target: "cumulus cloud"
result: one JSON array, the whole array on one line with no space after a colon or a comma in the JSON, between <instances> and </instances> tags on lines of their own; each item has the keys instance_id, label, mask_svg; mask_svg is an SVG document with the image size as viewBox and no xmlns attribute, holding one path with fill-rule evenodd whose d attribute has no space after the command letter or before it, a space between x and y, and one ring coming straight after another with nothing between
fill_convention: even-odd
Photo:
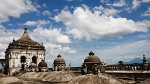
<instances>
[{"instance_id":1,"label":"cumulus cloud","mask_svg":"<svg viewBox=\"0 0 150 84\"><path fill-rule=\"evenodd\" d=\"M149 3L150 1L150 0L133 0L132 3L132 9L136 10L138 7L141 7L139 6L143 3Z\"/></svg>"},{"instance_id":2,"label":"cumulus cloud","mask_svg":"<svg viewBox=\"0 0 150 84\"><path fill-rule=\"evenodd\" d=\"M46 49L46 61L48 61L50 65L51 64L52 64L53 61L51 60L54 60L57 56L59 54L64 55L65 53L65 56L62 57L66 57L66 53L67 54L72 54L76 53L76 50L70 47L69 45L71 42L71 41L68 35L64 34L61 30L62 29L56 28L49 28L47 29L40 26L37 27L37 28L33 30L32 35L31 35L34 40L36 41L40 41L42 44L43 42Z\"/></svg>"},{"instance_id":3,"label":"cumulus cloud","mask_svg":"<svg viewBox=\"0 0 150 84\"><path fill-rule=\"evenodd\" d=\"M23 32L23 31L19 29L18 30L12 29L8 29L10 30L3 28L1 28L0 31L1 32L0 35L1 36L0 39L0 43L4 43L3 44L11 42L12 39L13 41L13 38L18 38L16 39L20 38L17 36L22 34L19 32Z\"/></svg>"},{"instance_id":4,"label":"cumulus cloud","mask_svg":"<svg viewBox=\"0 0 150 84\"><path fill-rule=\"evenodd\" d=\"M147 32L148 30L147 28L150 26L149 21L136 22L132 20L129 20L125 18L119 17L115 17L106 15L105 11L102 11L99 7L99 10L94 10L93 12L86 6L82 7L78 7L71 13L70 11L62 10L56 17L55 15L55 20L58 22L63 22L67 28L67 30L68 34L72 35L75 39L82 39L84 38L88 40L93 39L91 38L97 39L106 38L110 38L119 37L126 34L137 32ZM111 12L107 13L110 15L111 15ZM113 11L112 13L114 13Z\"/></svg>"},{"instance_id":5,"label":"cumulus cloud","mask_svg":"<svg viewBox=\"0 0 150 84\"><path fill-rule=\"evenodd\" d=\"M51 23L48 21L43 20L39 20L37 21L28 21L24 23L24 25L28 26L32 26L43 25L47 25Z\"/></svg>"},{"instance_id":6,"label":"cumulus cloud","mask_svg":"<svg viewBox=\"0 0 150 84\"><path fill-rule=\"evenodd\" d=\"M43 40L44 42L48 41L54 43L67 43L65 44L71 43L71 42L68 36L62 33L61 29L53 28L55 29L48 29L40 27L37 27L37 28L33 30L33 35L40 38L37 39L42 38L39 40Z\"/></svg>"},{"instance_id":7,"label":"cumulus cloud","mask_svg":"<svg viewBox=\"0 0 150 84\"><path fill-rule=\"evenodd\" d=\"M110 16L114 16L118 14L120 11L113 8L108 9L110 8L105 8L102 6L98 6L100 7L94 7L93 11L94 9L94 13L96 13L100 15ZM86 9L89 10L86 8L89 8L85 6Z\"/></svg>"},{"instance_id":8,"label":"cumulus cloud","mask_svg":"<svg viewBox=\"0 0 150 84\"><path fill-rule=\"evenodd\" d=\"M26 13L33 11L37 11L37 9L36 8L30 0L0 0L0 7L1 5L0 10L0 23L3 22L8 21L10 16L18 18L18 16L19 18L21 14Z\"/></svg>"},{"instance_id":9,"label":"cumulus cloud","mask_svg":"<svg viewBox=\"0 0 150 84\"><path fill-rule=\"evenodd\" d=\"M3 27L1 27L0 30L1 34L0 32L0 48L1 46L0 51L0 58L4 58L5 55L4 54L5 50L8 46L9 43L12 42L13 38L19 39L20 34L21 36L21 32L23 32L23 31L19 29L17 30L13 29L9 29L9 30Z\"/></svg>"},{"instance_id":10,"label":"cumulus cloud","mask_svg":"<svg viewBox=\"0 0 150 84\"><path fill-rule=\"evenodd\" d=\"M62 30L57 28L55 29L56 28L51 28L47 29L40 26L39 26L32 31L29 31L28 29L30 37L35 41L40 42L38 43L43 43L46 49L46 55L48 58L49 61L49 56L61 54L76 53L76 50L71 48L70 46L69 48L69 45L71 42L70 38L61 31ZM12 42L13 38L15 38L15 40L19 39L23 33L24 30L22 29L7 29L2 26L1 27L3 28L0 28L0 33L1 31L0 36L1 36L0 39L0 58L4 58L4 54L5 50L8 46L9 43ZM66 44L68 45L65 45Z\"/></svg>"},{"instance_id":11,"label":"cumulus cloud","mask_svg":"<svg viewBox=\"0 0 150 84\"><path fill-rule=\"evenodd\" d=\"M104 60L110 64L112 63L116 63L121 60L127 61L132 60L132 59L138 57L138 58L140 57L141 59L143 54L149 55L150 54L148 50L149 50L150 42L149 40L141 40L139 41L134 41L126 43L120 43L116 45L106 47L100 50L94 50L99 53L96 54L100 54L100 57ZM105 57L105 58L103 57L104 55Z\"/></svg>"}]
</instances>

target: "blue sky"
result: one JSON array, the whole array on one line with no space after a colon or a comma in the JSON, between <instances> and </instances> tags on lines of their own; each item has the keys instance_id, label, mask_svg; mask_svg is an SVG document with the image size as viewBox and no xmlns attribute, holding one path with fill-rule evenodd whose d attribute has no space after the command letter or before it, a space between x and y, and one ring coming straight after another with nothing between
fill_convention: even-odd
<instances>
[{"instance_id":1,"label":"blue sky","mask_svg":"<svg viewBox=\"0 0 150 84\"><path fill-rule=\"evenodd\" d=\"M0 58L4 58L5 54L4 55L5 50L10 42L15 38L16 40L20 38L23 33L24 26L28 26L29 33L32 39L40 43L43 43L46 48L46 61L51 68L54 59L55 59L59 53L66 61L67 67L70 62L72 66L79 66L83 63L84 59L90 51L93 51L103 62L107 62L108 64L112 64L116 63L121 60L124 61L129 61L134 58L138 57L142 58L143 53L148 57L150 57L150 24L150 0L0 0Z\"/></svg>"}]
</instances>

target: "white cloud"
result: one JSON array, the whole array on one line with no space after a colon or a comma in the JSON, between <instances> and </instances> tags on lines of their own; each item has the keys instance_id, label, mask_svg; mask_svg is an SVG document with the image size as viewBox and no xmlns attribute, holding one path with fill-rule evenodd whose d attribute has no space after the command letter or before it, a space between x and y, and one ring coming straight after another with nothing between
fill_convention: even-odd
<instances>
[{"instance_id":1,"label":"white cloud","mask_svg":"<svg viewBox=\"0 0 150 84\"><path fill-rule=\"evenodd\" d=\"M48 64L52 64L54 59L56 58L58 54L64 55L65 54L72 54L76 53L76 50L71 48L70 46L69 48L69 46L71 42L71 41L68 35L66 35L60 30L62 29L54 28L47 29L40 26L38 27L37 28L33 30L32 35L31 35L34 40L39 42L40 40L40 43L44 43L44 45L46 49L46 61L52 62ZM67 57L65 56L67 55L63 56L63 57Z\"/></svg>"},{"instance_id":2,"label":"white cloud","mask_svg":"<svg viewBox=\"0 0 150 84\"><path fill-rule=\"evenodd\" d=\"M17 36L22 34L19 32L23 32L23 31L19 29L18 30L12 29L8 29L10 30L3 28L1 28L0 31L1 32L0 35L1 36L0 39L0 43L4 44L7 43L7 44L13 40L13 38L18 38L16 39L20 38Z\"/></svg>"},{"instance_id":3,"label":"white cloud","mask_svg":"<svg viewBox=\"0 0 150 84\"><path fill-rule=\"evenodd\" d=\"M9 30L4 28L3 26L1 29L0 27L0 33L1 31L0 36L0 58L4 58L5 55L4 54L5 50L8 46L9 43L12 42L13 38L14 38L18 39L21 34L22 31L23 33L23 31L19 29L17 30L13 29L9 29Z\"/></svg>"},{"instance_id":4,"label":"white cloud","mask_svg":"<svg viewBox=\"0 0 150 84\"><path fill-rule=\"evenodd\" d=\"M41 40L44 42L48 42L46 41L53 43L61 43L59 44L63 43L66 44L71 43L71 42L68 36L64 34L63 34L61 30L56 28L52 29L48 29L40 27L37 27L37 28L33 30L33 35L39 38L36 39Z\"/></svg>"},{"instance_id":5,"label":"white cloud","mask_svg":"<svg viewBox=\"0 0 150 84\"><path fill-rule=\"evenodd\" d=\"M28 29L31 38L35 41L40 42L38 43L43 43L46 49L46 56L48 57L54 55L52 56L60 54L77 53L75 52L77 51L68 46L71 42L70 38L67 35L63 34L63 32L59 29L55 28L47 29L40 26L39 26L32 31L29 31ZM1 28L0 31L1 32L0 35L0 58L4 58L4 54L5 50L8 46L9 43L12 42L13 38L15 38L15 40L19 39L23 33L24 30L22 29L9 29ZM51 57L50 59L52 59ZM47 60L49 60L48 58ZM66 44L68 45L65 45Z\"/></svg>"},{"instance_id":6,"label":"white cloud","mask_svg":"<svg viewBox=\"0 0 150 84\"><path fill-rule=\"evenodd\" d=\"M141 4L141 1L139 0L133 0L132 4L132 6L133 4L132 9L136 10Z\"/></svg>"},{"instance_id":7,"label":"white cloud","mask_svg":"<svg viewBox=\"0 0 150 84\"><path fill-rule=\"evenodd\" d=\"M18 16L19 18L21 14L26 13L33 11L37 11L36 7L34 6L30 0L0 0L0 23L3 22L8 21L10 16L18 18Z\"/></svg>"},{"instance_id":8,"label":"white cloud","mask_svg":"<svg viewBox=\"0 0 150 84\"><path fill-rule=\"evenodd\" d=\"M102 38L110 38L119 37L126 34L137 32L147 32L148 30L147 28L150 26L149 21L136 22L132 20L129 20L125 18L120 17L116 18L112 16L107 16L111 14L111 12L110 12L106 14L105 11L98 10L94 10L94 12L93 12L87 8L89 7L84 8L80 7L78 7L71 13L70 11L66 11L62 10L61 13L54 17L57 22L63 22L67 28L68 31L67 32L73 36L75 37L73 38L80 39L84 38L88 40L89 40L93 38L99 39ZM113 11L112 13L114 13Z\"/></svg>"},{"instance_id":9,"label":"white cloud","mask_svg":"<svg viewBox=\"0 0 150 84\"><path fill-rule=\"evenodd\" d=\"M47 15L48 16L52 15L50 14L52 13L47 10L42 13L45 17Z\"/></svg>"},{"instance_id":10,"label":"white cloud","mask_svg":"<svg viewBox=\"0 0 150 84\"><path fill-rule=\"evenodd\" d=\"M150 8L149 6L148 10L143 13L142 16L150 16Z\"/></svg>"},{"instance_id":11,"label":"white cloud","mask_svg":"<svg viewBox=\"0 0 150 84\"><path fill-rule=\"evenodd\" d=\"M108 9L110 8L105 8L101 6L97 7L96 6L93 10L95 11L93 12L101 15L109 16L113 16L117 15L120 11L117 10L113 8ZM89 7L84 6L87 8L88 8ZM87 9L87 10L88 10L89 9Z\"/></svg>"},{"instance_id":12,"label":"white cloud","mask_svg":"<svg viewBox=\"0 0 150 84\"><path fill-rule=\"evenodd\" d=\"M63 34L61 30L59 29L53 28L55 29L47 29L45 28L39 27L33 30L34 31L29 31L29 33L32 39L39 42L40 43L44 43L44 45L46 48L46 53L47 61L54 62L51 60L54 60L58 54L60 54L64 56L62 57L69 59L69 62L78 61L79 63L73 65L79 66L79 64L81 64L86 56L88 52L84 53L85 55L83 55L83 53L84 52L78 53L76 53L78 52L67 45L63 45L65 44L63 43L71 43L70 39L69 39L68 35ZM148 50L149 50L150 42L147 40L143 40L141 41L137 41L125 43L121 43L113 46L105 47L101 47L101 49L95 50L93 51L97 54L96 55L100 56L100 58L103 62L104 61L111 63L114 63L120 60L125 60L123 61L130 60L133 58L141 56L143 54L149 55L150 54ZM16 40L20 38L23 32L23 29L13 29L9 30L4 28L1 28L0 31L0 48L1 46L0 53L0 58L4 58L4 52L5 50L8 46L9 42L12 42L12 39L15 38ZM75 55L74 56L75 58L72 59L72 55L66 55L67 54L71 53ZM74 53L79 54L77 55L74 54ZM62 40L59 41L60 38ZM82 58L82 55L84 56ZM105 58L103 57L104 55L105 57ZM63 44L61 44L62 42ZM79 57L80 55L81 57ZM110 60L111 58L111 62ZM64 39L65 38L67 39Z\"/></svg>"},{"instance_id":13,"label":"white cloud","mask_svg":"<svg viewBox=\"0 0 150 84\"><path fill-rule=\"evenodd\" d=\"M38 19L37 24L42 25L46 25L51 23L48 21L43 20L39 20Z\"/></svg>"},{"instance_id":14,"label":"white cloud","mask_svg":"<svg viewBox=\"0 0 150 84\"><path fill-rule=\"evenodd\" d=\"M70 43L69 37L64 35L62 35L56 38L58 43Z\"/></svg>"},{"instance_id":15,"label":"white cloud","mask_svg":"<svg viewBox=\"0 0 150 84\"><path fill-rule=\"evenodd\" d=\"M34 26L38 23L35 21L28 21L24 23L24 25L29 26Z\"/></svg>"},{"instance_id":16,"label":"white cloud","mask_svg":"<svg viewBox=\"0 0 150 84\"><path fill-rule=\"evenodd\" d=\"M61 29L56 28L48 29L44 28L40 26L38 27L37 28L33 30L32 34L32 38L37 41L40 41L45 44L43 45L46 47L46 51L47 57L52 56L57 56L59 54L65 54L72 53L76 53L76 50L71 48L70 46L69 48L69 43L70 45L71 41L68 35L63 34L63 31L62 33Z\"/></svg>"},{"instance_id":17,"label":"white cloud","mask_svg":"<svg viewBox=\"0 0 150 84\"><path fill-rule=\"evenodd\" d=\"M142 0L143 3L147 3L150 2L150 0Z\"/></svg>"},{"instance_id":18,"label":"white cloud","mask_svg":"<svg viewBox=\"0 0 150 84\"><path fill-rule=\"evenodd\" d=\"M132 60L133 58L140 57L142 58L142 55L145 54L146 54L149 59L149 56L148 56L150 53L148 50L149 50L150 42L147 40L142 40L140 41L136 41L125 43L120 43L116 45L112 46L106 47L100 50L94 50L98 53L96 54L100 54L100 57L104 60L110 64L112 63L116 63L121 60L126 61ZM104 55L105 57L105 58L103 57Z\"/></svg>"},{"instance_id":19,"label":"white cloud","mask_svg":"<svg viewBox=\"0 0 150 84\"><path fill-rule=\"evenodd\" d=\"M125 6L126 2L125 4L125 0L118 0L118 1L112 4L112 6L121 7Z\"/></svg>"},{"instance_id":20,"label":"white cloud","mask_svg":"<svg viewBox=\"0 0 150 84\"><path fill-rule=\"evenodd\" d=\"M105 5L109 6L110 7L117 7L124 8L120 10L125 11L132 12L130 11L134 10L138 9L141 5L141 4L145 3L149 3L150 1L150 0L117 0L113 1L109 0L100 0L100 2L101 2Z\"/></svg>"},{"instance_id":21,"label":"white cloud","mask_svg":"<svg viewBox=\"0 0 150 84\"><path fill-rule=\"evenodd\" d=\"M54 46L56 47L52 49L52 47L49 52L53 55L63 54L70 53L76 53L76 50L74 50L67 46L65 47L58 45L56 46Z\"/></svg>"},{"instance_id":22,"label":"white cloud","mask_svg":"<svg viewBox=\"0 0 150 84\"><path fill-rule=\"evenodd\" d=\"M24 25L29 26L34 26L43 25L47 25L51 23L48 21L43 20L39 20L37 21L28 21L24 23Z\"/></svg>"}]
</instances>

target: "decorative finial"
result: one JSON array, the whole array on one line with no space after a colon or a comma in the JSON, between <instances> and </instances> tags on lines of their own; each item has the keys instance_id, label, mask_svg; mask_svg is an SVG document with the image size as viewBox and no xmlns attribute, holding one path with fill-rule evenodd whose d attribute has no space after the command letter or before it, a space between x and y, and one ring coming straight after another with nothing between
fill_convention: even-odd
<instances>
[{"instance_id":1,"label":"decorative finial","mask_svg":"<svg viewBox=\"0 0 150 84\"><path fill-rule=\"evenodd\" d=\"M25 25L24 29L24 33L27 34L28 33L27 29L28 29Z\"/></svg>"},{"instance_id":2,"label":"decorative finial","mask_svg":"<svg viewBox=\"0 0 150 84\"><path fill-rule=\"evenodd\" d=\"M60 53L57 57L57 58L61 57Z\"/></svg>"},{"instance_id":3,"label":"decorative finial","mask_svg":"<svg viewBox=\"0 0 150 84\"><path fill-rule=\"evenodd\" d=\"M92 52L92 51L88 54L90 55L94 55L95 53Z\"/></svg>"},{"instance_id":4,"label":"decorative finial","mask_svg":"<svg viewBox=\"0 0 150 84\"><path fill-rule=\"evenodd\" d=\"M143 59L146 59L146 57L144 53L143 55Z\"/></svg>"},{"instance_id":5,"label":"decorative finial","mask_svg":"<svg viewBox=\"0 0 150 84\"><path fill-rule=\"evenodd\" d=\"M25 26L24 28L25 32L27 30L27 26Z\"/></svg>"},{"instance_id":6,"label":"decorative finial","mask_svg":"<svg viewBox=\"0 0 150 84\"><path fill-rule=\"evenodd\" d=\"M143 53L143 63L146 63L147 61L146 57Z\"/></svg>"},{"instance_id":7,"label":"decorative finial","mask_svg":"<svg viewBox=\"0 0 150 84\"><path fill-rule=\"evenodd\" d=\"M15 38L13 38L13 43L15 40Z\"/></svg>"}]
</instances>

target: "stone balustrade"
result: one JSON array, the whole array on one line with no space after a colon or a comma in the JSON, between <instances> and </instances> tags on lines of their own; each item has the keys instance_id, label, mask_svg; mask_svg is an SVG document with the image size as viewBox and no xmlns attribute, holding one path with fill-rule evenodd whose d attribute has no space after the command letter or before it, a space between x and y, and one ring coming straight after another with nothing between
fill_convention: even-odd
<instances>
[{"instance_id":1,"label":"stone balustrade","mask_svg":"<svg viewBox=\"0 0 150 84\"><path fill-rule=\"evenodd\" d=\"M110 65L104 66L106 70L144 70L142 68L142 64L123 64L121 65Z\"/></svg>"}]
</instances>

